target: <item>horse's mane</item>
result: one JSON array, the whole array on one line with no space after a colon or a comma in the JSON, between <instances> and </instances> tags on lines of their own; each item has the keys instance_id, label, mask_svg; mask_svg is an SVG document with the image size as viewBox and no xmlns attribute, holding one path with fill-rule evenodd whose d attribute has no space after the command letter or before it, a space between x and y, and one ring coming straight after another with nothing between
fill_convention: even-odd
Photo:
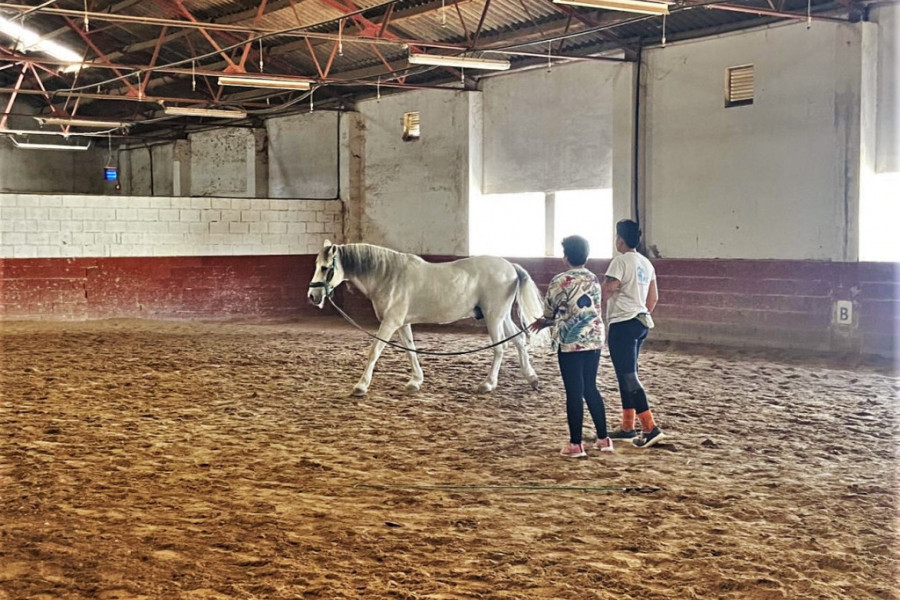
<instances>
[{"instance_id":1,"label":"horse's mane","mask_svg":"<svg viewBox=\"0 0 900 600\"><path fill-rule=\"evenodd\" d=\"M422 261L421 257L370 244L359 243L339 245L339 254L342 267L346 275L361 278L374 277L380 279L386 279L401 266L410 260L417 261Z\"/></svg>"}]
</instances>

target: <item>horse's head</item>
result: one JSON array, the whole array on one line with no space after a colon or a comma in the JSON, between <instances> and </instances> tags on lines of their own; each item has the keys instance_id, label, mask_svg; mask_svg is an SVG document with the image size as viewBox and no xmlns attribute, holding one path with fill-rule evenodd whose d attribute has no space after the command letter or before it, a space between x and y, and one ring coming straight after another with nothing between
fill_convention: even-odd
<instances>
[{"instance_id":1,"label":"horse's head","mask_svg":"<svg viewBox=\"0 0 900 600\"><path fill-rule=\"evenodd\" d=\"M327 297L331 296L335 288L345 280L344 271L341 265L340 257L337 246L326 240L322 249L317 256L314 274L309 284L308 295L309 301L317 306L322 308Z\"/></svg>"}]
</instances>

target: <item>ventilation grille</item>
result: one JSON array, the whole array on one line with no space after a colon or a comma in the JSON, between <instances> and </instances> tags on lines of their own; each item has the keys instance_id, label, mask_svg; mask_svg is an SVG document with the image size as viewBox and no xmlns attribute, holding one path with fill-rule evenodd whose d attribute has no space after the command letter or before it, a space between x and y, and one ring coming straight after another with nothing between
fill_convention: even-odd
<instances>
[{"instance_id":1,"label":"ventilation grille","mask_svg":"<svg viewBox=\"0 0 900 600\"><path fill-rule=\"evenodd\" d=\"M415 140L420 138L420 121L419 112L410 112L404 113L403 120L403 140L406 141Z\"/></svg>"},{"instance_id":2,"label":"ventilation grille","mask_svg":"<svg viewBox=\"0 0 900 600\"><path fill-rule=\"evenodd\" d=\"M725 107L739 106L752 104L754 99L754 69L753 65L745 65L728 68L726 74Z\"/></svg>"}]
</instances>

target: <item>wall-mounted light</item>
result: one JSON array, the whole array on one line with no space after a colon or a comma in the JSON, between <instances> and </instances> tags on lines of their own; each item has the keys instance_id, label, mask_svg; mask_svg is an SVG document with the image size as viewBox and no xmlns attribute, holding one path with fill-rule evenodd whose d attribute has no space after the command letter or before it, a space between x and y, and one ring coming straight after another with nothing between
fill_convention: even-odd
<instances>
[{"instance_id":1,"label":"wall-mounted light","mask_svg":"<svg viewBox=\"0 0 900 600\"><path fill-rule=\"evenodd\" d=\"M242 119L247 117L247 112L239 110L215 109L188 107L176 107L164 107L164 114L174 116L189 116L234 119Z\"/></svg>"},{"instance_id":2,"label":"wall-mounted light","mask_svg":"<svg viewBox=\"0 0 900 600\"><path fill-rule=\"evenodd\" d=\"M90 142L86 145L53 144L47 143L42 143L20 142L14 137L9 137L17 148L39 150L53 150L76 151L84 151L90 148L91 146Z\"/></svg>"},{"instance_id":3,"label":"wall-mounted light","mask_svg":"<svg viewBox=\"0 0 900 600\"><path fill-rule=\"evenodd\" d=\"M598 8L643 14L658 15L669 14L669 5L663 2L656 2L648 0L553 0L554 3L594 8Z\"/></svg>"},{"instance_id":4,"label":"wall-mounted light","mask_svg":"<svg viewBox=\"0 0 900 600\"><path fill-rule=\"evenodd\" d=\"M409 55L408 62L413 65L421 65L490 70L508 70L510 67L510 62L506 60L500 60L454 56L450 56L413 53Z\"/></svg>"},{"instance_id":5,"label":"wall-mounted light","mask_svg":"<svg viewBox=\"0 0 900 600\"><path fill-rule=\"evenodd\" d=\"M310 89L312 82L308 80L283 77L271 77L237 76L229 75L219 77L218 82L219 86L232 86L258 88L300 90L306 90Z\"/></svg>"},{"instance_id":6,"label":"wall-mounted light","mask_svg":"<svg viewBox=\"0 0 900 600\"><path fill-rule=\"evenodd\" d=\"M51 117L35 116L34 119L42 125L50 125L69 126L93 128L110 129L124 128L130 126L130 123L119 121L83 118Z\"/></svg>"}]
</instances>

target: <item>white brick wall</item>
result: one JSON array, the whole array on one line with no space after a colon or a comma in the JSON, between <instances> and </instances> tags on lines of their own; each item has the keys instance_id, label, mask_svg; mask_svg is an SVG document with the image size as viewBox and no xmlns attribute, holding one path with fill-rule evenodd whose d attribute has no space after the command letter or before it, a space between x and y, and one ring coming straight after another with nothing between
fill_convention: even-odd
<instances>
[{"instance_id":1,"label":"white brick wall","mask_svg":"<svg viewBox=\"0 0 900 600\"><path fill-rule=\"evenodd\" d=\"M0 258L94 257L310 254L318 252L326 238L336 241L342 240L342 204L338 201L323 201L173 197L73 196L22 194L0 194Z\"/></svg>"}]
</instances>

